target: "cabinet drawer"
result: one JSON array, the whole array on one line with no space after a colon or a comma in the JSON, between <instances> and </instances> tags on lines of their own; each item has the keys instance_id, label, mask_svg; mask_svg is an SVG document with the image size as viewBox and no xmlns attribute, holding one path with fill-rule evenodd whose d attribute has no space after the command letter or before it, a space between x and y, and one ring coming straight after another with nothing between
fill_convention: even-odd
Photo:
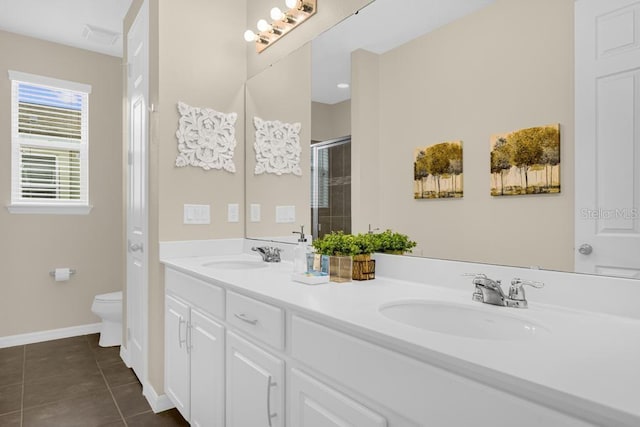
<instances>
[{"instance_id":1,"label":"cabinet drawer","mask_svg":"<svg viewBox=\"0 0 640 427\"><path fill-rule=\"evenodd\" d=\"M282 309L233 292L227 292L227 322L238 329L275 348L280 349L284 349L284 315Z\"/></svg>"},{"instance_id":2,"label":"cabinet drawer","mask_svg":"<svg viewBox=\"0 0 640 427\"><path fill-rule=\"evenodd\" d=\"M199 308L204 311L219 318L224 319L224 290L220 287L188 275L170 268L165 268L165 288L167 292L175 295L192 305Z\"/></svg>"}]
</instances>

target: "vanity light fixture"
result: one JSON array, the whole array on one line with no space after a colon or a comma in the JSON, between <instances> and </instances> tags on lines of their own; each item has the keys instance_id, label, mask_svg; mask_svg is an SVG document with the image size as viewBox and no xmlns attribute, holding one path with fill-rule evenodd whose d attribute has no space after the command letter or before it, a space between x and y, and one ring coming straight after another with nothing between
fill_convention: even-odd
<instances>
[{"instance_id":1,"label":"vanity light fixture","mask_svg":"<svg viewBox=\"0 0 640 427\"><path fill-rule=\"evenodd\" d=\"M347 89L351 86L347 83L338 83L337 86L340 89Z\"/></svg>"},{"instance_id":2,"label":"vanity light fixture","mask_svg":"<svg viewBox=\"0 0 640 427\"><path fill-rule=\"evenodd\" d=\"M250 29L245 31L244 38L247 42L255 42L256 48L256 52L260 53L269 46L277 41L285 34L295 28L317 12L317 0L285 0L285 4L288 9L284 13L279 7L273 7L270 12L271 24L264 19L260 19L257 24L258 34Z\"/></svg>"}]
</instances>

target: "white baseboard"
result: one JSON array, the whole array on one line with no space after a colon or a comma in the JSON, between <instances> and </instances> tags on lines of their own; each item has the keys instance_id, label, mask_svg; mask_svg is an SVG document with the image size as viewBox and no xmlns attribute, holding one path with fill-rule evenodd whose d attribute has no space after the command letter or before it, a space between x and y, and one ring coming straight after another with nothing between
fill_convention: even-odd
<instances>
[{"instance_id":1,"label":"white baseboard","mask_svg":"<svg viewBox=\"0 0 640 427\"><path fill-rule=\"evenodd\" d=\"M131 364L129 359L129 355L127 349L124 345L121 345L120 350L120 356L123 361L128 368L131 368Z\"/></svg>"},{"instance_id":2,"label":"white baseboard","mask_svg":"<svg viewBox=\"0 0 640 427\"><path fill-rule=\"evenodd\" d=\"M89 324L70 327L44 331L0 337L0 348L29 344L59 339L96 333L100 332L101 323L95 323L93 324Z\"/></svg>"},{"instance_id":3,"label":"white baseboard","mask_svg":"<svg viewBox=\"0 0 640 427\"><path fill-rule=\"evenodd\" d=\"M174 408L175 406L165 394L161 395L158 395L154 388L147 382L143 387L143 394L146 398L150 405L155 414L156 413L168 410Z\"/></svg>"}]
</instances>

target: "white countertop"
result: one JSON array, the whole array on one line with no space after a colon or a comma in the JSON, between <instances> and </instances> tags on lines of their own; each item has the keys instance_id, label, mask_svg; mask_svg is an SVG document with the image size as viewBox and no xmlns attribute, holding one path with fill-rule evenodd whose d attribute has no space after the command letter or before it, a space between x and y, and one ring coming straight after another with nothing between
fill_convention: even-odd
<instances>
[{"instance_id":1,"label":"white countertop","mask_svg":"<svg viewBox=\"0 0 640 427\"><path fill-rule=\"evenodd\" d=\"M369 281L315 285L305 285L291 280L292 263L288 262L269 264L264 268L241 270L224 270L201 266L206 262L229 259L261 259L252 253L226 256L167 258L161 260L166 265L244 293L315 317L385 346L454 372L523 397L589 420L598 424L640 426L640 320L629 318L530 303L528 310L492 306L471 301L473 286L470 280L468 292L381 277ZM379 312L380 305L399 300L433 300L465 305L478 309L508 313L541 325L550 332L530 339L520 340L491 340L468 338L428 331L389 319ZM602 296L616 298L614 294Z\"/></svg>"}]
</instances>

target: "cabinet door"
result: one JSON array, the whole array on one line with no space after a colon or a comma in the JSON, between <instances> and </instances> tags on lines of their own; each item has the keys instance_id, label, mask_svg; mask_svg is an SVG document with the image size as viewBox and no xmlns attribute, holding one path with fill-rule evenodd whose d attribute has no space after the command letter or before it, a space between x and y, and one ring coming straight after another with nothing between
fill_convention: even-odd
<instances>
[{"instance_id":1,"label":"cabinet door","mask_svg":"<svg viewBox=\"0 0 640 427\"><path fill-rule=\"evenodd\" d=\"M198 310L192 309L190 319L189 347L191 359L191 425L202 427L224 427L224 331L223 327Z\"/></svg>"},{"instance_id":2,"label":"cabinet door","mask_svg":"<svg viewBox=\"0 0 640 427\"><path fill-rule=\"evenodd\" d=\"M300 427L341 427L345 426L364 427L387 427L386 419L364 406L356 402L350 398L296 369L292 369L290 380L290 395L291 399L290 408L290 420L292 425Z\"/></svg>"},{"instance_id":3,"label":"cabinet door","mask_svg":"<svg viewBox=\"0 0 640 427\"><path fill-rule=\"evenodd\" d=\"M226 427L245 427L249 426L264 427L284 427L284 362L231 332L227 332L226 397Z\"/></svg>"},{"instance_id":4,"label":"cabinet door","mask_svg":"<svg viewBox=\"0 0 640 427\"><path fill-rule=\"evenodd\" d=\"M189 320L189 307L182 302L168 295L165 298L165 387L166 393L169 398L175 405L185 419L189 420L189 411L190 405L189 401L190 395L189 379L190 375L189 362L189 355L187 351L187 323Z\"/></svg>"}]
</instances>

